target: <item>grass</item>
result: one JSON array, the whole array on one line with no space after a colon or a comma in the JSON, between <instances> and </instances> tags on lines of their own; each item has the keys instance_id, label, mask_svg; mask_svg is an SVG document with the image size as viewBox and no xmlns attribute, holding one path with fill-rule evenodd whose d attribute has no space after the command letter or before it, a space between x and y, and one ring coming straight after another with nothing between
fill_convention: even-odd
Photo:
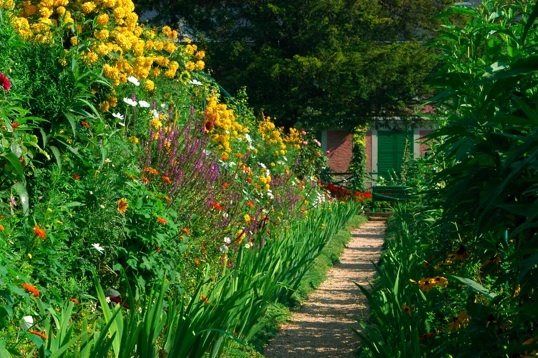
<instances>
[{"instance_id":1,"label":"grass","mask_svg":"<svg viewBox=\"0 0 538 358\"><path fill-rule=\"evenodd\" d=\"M278 333L279 327L282 324L290 317L294 309L298 308L302 302L306 300L310 294L316 290L326 278L328 271L338 263L340 257L351 237L351 230L365 223L368 219L362 215L354 215L348 222L344 228L340 230L331 239L314 262L311 268L303 278L300 285L297 290L286 304L276 304L270 307L265 317L261 317L264 321L264 327L252 340L248 346L242 346L239 344L234 344L223 353L223 357L228 358L261 358L264 347Z\"/></svg>"}]
</instances>

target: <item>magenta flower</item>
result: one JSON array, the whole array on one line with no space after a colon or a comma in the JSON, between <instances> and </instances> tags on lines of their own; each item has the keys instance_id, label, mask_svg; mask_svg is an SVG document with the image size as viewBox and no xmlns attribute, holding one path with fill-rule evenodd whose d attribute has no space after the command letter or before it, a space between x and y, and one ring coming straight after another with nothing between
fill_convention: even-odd
<instances>
[{"instance_id":1,"label":"magenta flower","mask_svg":"<svg viewBox=\"0 0 538 358\"><path fill-rule=\"evenodd\" d=\"M6 92L10 90L11 87L11 83L7 77L2 73L0 73L0 85Z\"/></svg>"}]
</instances>

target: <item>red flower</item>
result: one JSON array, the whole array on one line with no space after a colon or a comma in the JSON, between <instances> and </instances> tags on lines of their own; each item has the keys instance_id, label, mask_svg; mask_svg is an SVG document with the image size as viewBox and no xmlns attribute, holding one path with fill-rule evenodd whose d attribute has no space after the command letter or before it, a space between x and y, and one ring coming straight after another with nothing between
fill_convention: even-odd
<instances>
[{"instance_id":1,"label":"red flower","mask_svg":"<svg viewBox=\"0 0 538 358\"><path fill-rule=\"evenodd\" d=\"M158 223L163 225L167 223L167 220L163 218L159 218L161 217L157 218L157 221Z\"/></svg>"},{"instance_id":2,"label":"red flower","mask_svg":"<svg viewBox=\"0 0 538 358\"><path fill-rule=\"evenodd\" d=\"M0 85L6 92L10 90L11 87L11 83L7 77L2 73L0 73Z\"/></svg>"},{"instance_id":3,"label":"red flower","mask_svg":"<svg viewBox=\"0 0 538 358\"><path fill-rule=\"evenodd\" d=\"M90 125L85 121L81 121L81 123L80 121L81 125L89 129L90 129Z\"/></svg>"},{"instance_id":4,"label":"red flower","mask_svg":"<svg viewBox=\"0 0 538 358\"><path fill-rule=\"evenodd\" d=\"M80 179L80 175L79 175L75 173L75 174L72 175L72 178L76 180L79 180Z\"/></svg>"},{"instance_id":5,"label":"red flower","mask_svg":"<svg viewBox=\"0 0 538 358\"><path fill-rule=\"evenodd\" d=\"M13 130L14 130L20 126L20 124L18 122L14 121L13 121L11 125Z\"/></svg>"},{"instance_id":6,"label":"red flower","mask_svg":"<svg viewBox=\"0 0 538 358\"><path fill-rule=\"evenodd\" d=\"M34 286L30 284L26 283L22 284L22 286L25 290L32 294L36 297L38 297L40 294L39 290Z\"/></svg>"},{"instance_id":7,"label":"red flower","mask_svg":"<svg viewBox=\"0 0 538 358\"><path fill-rule=\"evenodd\" d=\"M212 206L214 208L218 210L223 210L222 206L221 205L217 203L213 203Z\"/></svg>"},{"instance_id":8,"label":"red flower","mask_svg":"<svg viewBox=\"0 0 538 358\"><path fill-rule=\"evenodd\" d=\"M70 298L70 301L74 303L76 305L80 303L78 299L74 298Z\"/></svg>"},{"instance_id":9,"label":"red flower","mask_svg":"<svg viewBox=\"0 0 538 358\"><path fill-rule=\"evenodd\" d=\"M44 239L46 238L46 234L45 230L41 228L37 225L34 226L34 231L36 235L42 239Z\"/></svg>"}]
</instances>

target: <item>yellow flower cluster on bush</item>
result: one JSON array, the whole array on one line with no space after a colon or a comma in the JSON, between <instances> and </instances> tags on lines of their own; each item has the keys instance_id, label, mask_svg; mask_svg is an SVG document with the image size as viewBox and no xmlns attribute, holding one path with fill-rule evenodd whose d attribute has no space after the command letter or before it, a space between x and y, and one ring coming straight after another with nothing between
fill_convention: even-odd
<instances>
[{"instance_id":1,"label":"yellow flower cluster on bush","mask_svg":"<svg viewBox=\"0 0 538 358\"><path fill-rule=\"evenodd\" d=\"M187 73L195 69L202 70L205 66L203 59L206 55L188 40L179 52L178 32L165 25L161 30L145 28L138 23L138 15L134 12L135 6L132 0L96 0L92 1L68 0L15 1L11 0L0 0L0 7L13 10L11 16L14 27L23 38L38 43L49 44L55 41L54 33L61 27L69 31L68 43L64 42L66 50L76 46L87 66L99 63L103 66L104 75L116 86L127 82L129 75L141 80L146 91L155 91L155 82L149 78L161 76L175 78L181 68Z\"/></svg>"},{"instance_id":2,"label":"yellow flower cluster on bush","mask_svg":"<svg viewBox=\"0 0 538 358\"><path fill-rule=\"evenodd\" d=\"M206 132L211 134L211 140L218 145L219 149L223 155L228 156L232 151L232 143L239 141L243 141L245 138L245 134L249 132L248 128L237 121L232 109L227 108L227 104L219 103L217 96L210 96L207 100L207 104L205 110L205 120L204 127Z\"/></svg>"}]
</instances>

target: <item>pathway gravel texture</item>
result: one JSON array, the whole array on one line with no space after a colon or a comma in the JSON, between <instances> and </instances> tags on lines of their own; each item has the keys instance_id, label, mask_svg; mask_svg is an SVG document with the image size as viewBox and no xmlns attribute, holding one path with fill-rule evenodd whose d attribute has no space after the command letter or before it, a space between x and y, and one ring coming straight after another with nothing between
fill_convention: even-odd
<instances>
[{"instance_id":1,"label":"pathway gravel texture","mask_svg":"<svg viewBox=\"0 0 538 358\"><path fill-rule=\"evenodd\" d=\"M352 236L340 258L340 262L328 272L328 277L321 285L293 315L287 323L281 327L279 333L267 346L264 353L264 357L353 357L359 342L358 337L352 332L351 328L358 329L357 318L363 319L367 317L368 311L366 299L360 292L355 282L364 286L374 277L375 269L372 263L378 262L385 236L386 220L382 217L371 217L369 221L351 232Z\"/></svg>"}]
</instances>

